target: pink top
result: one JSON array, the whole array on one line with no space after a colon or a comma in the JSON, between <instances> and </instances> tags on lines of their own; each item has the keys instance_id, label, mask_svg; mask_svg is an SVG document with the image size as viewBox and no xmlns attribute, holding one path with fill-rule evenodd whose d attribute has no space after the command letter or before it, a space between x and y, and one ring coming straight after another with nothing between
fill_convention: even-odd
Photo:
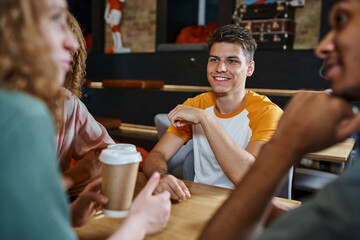
<instances>
[{"instance_id":1,"label":"pink top","mask_svg":"<svg viewBox=\"0 0 360 240\"><path fill-rule=\"evenodd\" d=\"M102 125L98 123L88 111L85 105L80 100L80 99L71 94L69 90L65 89L65 93L68 98L65 103L64 110L64 123L60 128L56 138L57 142L58 156L60 168L62 172L63 172L69 169L72 157L76 160L82 159L88 151L92 149L103 148L110 144L115 143L108 134L106 130Z\"/></svg>"}]
</instances>

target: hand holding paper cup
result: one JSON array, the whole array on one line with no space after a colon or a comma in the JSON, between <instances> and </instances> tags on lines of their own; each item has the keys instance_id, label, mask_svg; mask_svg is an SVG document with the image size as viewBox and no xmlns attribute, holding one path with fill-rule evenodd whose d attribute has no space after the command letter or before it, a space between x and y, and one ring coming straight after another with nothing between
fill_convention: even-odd
<instances>
[{"instance_id":1,"label":"hand holding paper cup","mask_svg":"<svg viewBox=\"0 0 360 240\"><path fill-rule=\"evenodd\" d=\"M104 149L99 156L100 161L103 163L102 192L109 200L107 204L103 208L104 214L110 217L117 218L121 218L126 216L132 202L136 181L139 163L142 159L140 153L135 151L122 150L108 149Z\"/></svg>"}]
</instances>

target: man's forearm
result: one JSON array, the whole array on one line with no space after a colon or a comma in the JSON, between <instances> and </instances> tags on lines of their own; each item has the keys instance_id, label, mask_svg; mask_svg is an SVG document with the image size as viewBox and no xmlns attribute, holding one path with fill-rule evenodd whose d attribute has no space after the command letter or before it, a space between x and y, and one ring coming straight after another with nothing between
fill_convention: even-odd
<instances>
[{"instance_id":1,"label":"man's forearm","mask_svg":"<svg viewBox=\"0 0 360 240\"><path fill-rule=\"evenodd\" d=\"M253 163L255 161L255 157L244 149L241 148L227 133L222 127L211 115L208 115L204 117L203 116L201 124L210 146L216 158L224 172L231 181L235 184L237 184Z\"/></svg>"},{"instance_id":2,"label":"man's forearm","mask_svg":"<svg viewBox=\"0 0 360 240\"><path fill-rule=\"evenodd\" d=\"M143 170L144 174L149 178L155 171L162 173L163 172L167 172L168 170L167 162L162 154L156 151L151 151L148 155L144 161Z\"/></svg>"},{"instance_id":3,"label":"man's forearm","mask_svg":"<svg viewBox=\"0 0 360 240\"><path fill-rule=\"evenodd\" d=\"M184 140L176 135L166 132L161 138L152 151L148 155L144 161L143 170L145 174L148 178L152 175L152 173L156 171L161 173L168 171L167 161L173 157L176 153L184 144Z\"/></svg>"},{"instance_id":4,"label":"man's forearm","mask_svg":"<svg viewBox=\"0 0 360 240\"><path fill-rule=\"evenodd\" d=\"M256 162L233 192L229 198L217 212L213 218L206 227L200 239L245 239L249 238L262 219L268 207L274 193L279 183L284 175L293 163L301 158L292 152L285 148L279 143L270 142L263 147Z\"/></svg>"}]
</instances>

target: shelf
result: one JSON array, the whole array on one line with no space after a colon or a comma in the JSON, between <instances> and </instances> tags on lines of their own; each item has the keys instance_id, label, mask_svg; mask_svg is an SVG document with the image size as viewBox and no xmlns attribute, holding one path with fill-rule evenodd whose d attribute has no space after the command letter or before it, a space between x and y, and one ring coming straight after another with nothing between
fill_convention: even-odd
<instances>
[{"instance_id":1,"label":"shelf","mask_svg":"<svg viewBox=\"0 0 360 240\"><path fill-rule=\"evenodd\" d=\"M322 91L301 90L295 90L273 89L251 88L247 88L247 89L263 95L270 96L290 97L297 93L304 92L320 92ZM159 89L160 91L175 92L210 92L212 91L211 87L207 86L201 86L181 85L165 85L163 89ZM99 88L99 89L103 88L102 83L103 82L91 82L91 84L87 87L95 88Z\"/></svg>"}]
</instances>

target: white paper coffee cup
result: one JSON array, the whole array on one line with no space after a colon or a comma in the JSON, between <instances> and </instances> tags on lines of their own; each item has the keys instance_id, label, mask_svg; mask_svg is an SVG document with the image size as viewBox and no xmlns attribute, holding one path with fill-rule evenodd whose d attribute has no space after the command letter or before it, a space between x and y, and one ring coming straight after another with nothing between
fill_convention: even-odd
<instances>
[{"instance_id":1,"label":"white paper coffee cup","mask_svg":"<svg viewBox=\"0 0 360 240\"><path fill-rule=\"evenodd\" d=\"M108 203L103 208L104 214L110 217L117 218L125 217L131 205L135 188L138 169L139 162L141 162L142 158L140 153L124 150L104 149L99 156L100 161L103 163L102 190L102 194L109 199Z\"/></svg>"}]
</instances>

